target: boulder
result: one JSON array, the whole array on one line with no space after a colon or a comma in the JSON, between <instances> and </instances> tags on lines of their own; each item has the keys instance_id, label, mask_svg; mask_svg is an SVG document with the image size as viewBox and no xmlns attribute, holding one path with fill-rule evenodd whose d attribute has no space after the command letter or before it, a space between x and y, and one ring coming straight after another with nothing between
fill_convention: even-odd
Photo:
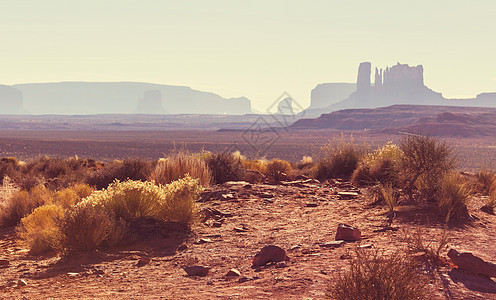
<instances>
[{"instance_id":1,"label":"boulder","mask_svg":"<svg viewBox=\"0 0 496 300\"><path fill-rule=\"evenodd\" d=\"M272 262L276 263L282 261L289 261L289 259L287 255L285 250L277 246L273 245L267 245L262 248L258 254L256 254L253 260L253 267L258 267L263 266L270 262Z\"/></svg>"},{"instance_id":2,"label":"boulder","mask_svg":"<svg viewBox=\"0 0 496 300\"><path fill-rule=\"evenodd\" d=\"M183 268L184 270L188 275L189 276L205 276L209 273L210 267L200 266L188 266L190 267L185 267Z\"/></svg>"},{"instance_id":3,"label":"boulder","mask_svg":"<svg viewBox=\"0 0 496 300\"><path fill-rule=\"evenodd\" d=\"M5 267L9 266L10 263L9 260L5 259L0 259L0 267Z\"/></svg>"},{"instance_id":4,"label":"boulder","mask_svg":"<svg viewBox=\"0 0 496 300\"><path fill-rule=\"evenodd\" d=\"M361 237L361 233L359 229L349 225L343 224L339 224L337 230L335 237L336 241L340 240L349 241L355 241L360 239Z\"/></svg>"},{"instance_id":5,"label":"boulder","mask_svg":"<svg viewBox=\"0 0 496 300\"><path fill-rule=\"evenodd\" d=\"M487 262L469 252L460 253L454 249L450 249L447 254L453 263L460 269L473 273L483 275L490 277L496 277L496 264L489 262Z\"/></svg>"},{"instance_id":6,"label":"boulder","mask_svg":"<svg viewBox=\"0 0 496 300\"><path fill-rule=\"evenodd\" d=\"M142 257L138 260L137 265L137 267L141 267L150 263L151 261L152 260L148 257Z\"/></svg>"}]
</instances>

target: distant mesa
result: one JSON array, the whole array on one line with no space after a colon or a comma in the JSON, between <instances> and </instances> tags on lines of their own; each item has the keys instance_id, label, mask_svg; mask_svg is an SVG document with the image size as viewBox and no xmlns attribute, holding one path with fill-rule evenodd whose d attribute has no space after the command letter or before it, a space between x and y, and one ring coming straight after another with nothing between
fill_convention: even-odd
<instances>
[{"instance_id":1,"label":"distant mesa","mask_svg":"<svg viewBox=\"0 0 496 300\"><path fill-rule=\"evenodd\" d=\"M0 114L27 114L27 112L23 106L23 96L21 91L15 88L8 86L4 85L0 85Z\"/></svg>"},{"instance_id":2,"label":"distant mesa","mask_svg":"<svg viewBox=\"0 0 496 300\"><path fill-rule=\"evenodd\" d=\"M287 97L285 98L279 102L278 107L277 114L282 115L293 115L295 114L293 104L293 100L291 97Z\"/></svg>"},{"instance_id":3,"label":"distant mesa","mask_svg":"<svg viewBox=\"0 0 496 300\"><path fill-rule=\"evenodd\" d=\"M317 97L312 90L312 104L306 112L306 116L315 117L327 113L344 109L355 108L371 108L384 107L397 104L416 105L460 106L496 107L496 93L489 93L479 94L476 98L466 99L447 99L443 97L441 93L434 92L425 85L423 74L424 69L422 65L414 66L397 63L396 65L382 69L375 68L374 77L374 84L371 83L372 67L371 62L364 62L359 65L356 86L355 90L345 97L341 94L342 99L335 103L335 93L331 91L322 92L318 94L319 103L323 103L326 98L329 106L313 106L314 100ZM318 86L313 90L317 90Z\"/></svg>"},{"instance_id":4,"label":"distant mesa","mask_svg":"<svg viewBox=\"0 0 496 300\"><path fill-rule=\"evenodd\" d=\"M143 93L143 96L139 99L137 108L134 113L141 114L167 114L166 110L162 107L162 93L158 90L148 90Z\"/></svg>"}]
</instances>

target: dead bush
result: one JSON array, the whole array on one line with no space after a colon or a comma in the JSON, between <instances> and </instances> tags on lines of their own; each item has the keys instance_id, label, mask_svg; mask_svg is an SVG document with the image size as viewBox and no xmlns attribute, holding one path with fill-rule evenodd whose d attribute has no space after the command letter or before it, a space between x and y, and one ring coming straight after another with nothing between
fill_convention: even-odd
<instances>
[{"instance_id":1,"label":"dead bush","mask_svg":"<svg viewBox=\"0 0 496 300\"><path fill-rule=\"evenodd\" d=\"M407 248L406 249L409 254L415 255L419 258L423 259L425 265L429 271L433 271L444 265L444 261L441 255L448 247L451 239L450 232L447 228L444 228L441 234L437 238L428 240L426 230L418 226L413 232L403 231L403 240L406 244ZM418 254L423 254L423 256L418 256Z\"/></svg>"},{"instance_id":2,"label":"dead bush","mask_svg":"<svg viewBox=\"0 0 496 300\"><path fill-rule=\"evenodd\" d=\"M356 258L350 261L350 269L346 272L337 276L334 279L328 291L329 296L336 300L361 299L367 300L372 299L395 299L399 300L412 299L426 299L426 293L425 287L427 283L427 278L418 272L416 263L410 258L399 251L387 255L377 250L368 251L357 247L355 250Z\"/></svg>"},{"instance_id":3,"label":"dead bush","mask_svg":"<svg viewBox=\"0 0 496 300\"><path fill-rule=\"evenodd\" d=\"M129 179L132 180L147 180L150 176L154 167L154 163L140 158L127 158L122 161L115 161L107 164L102 168L91 174L86 178L86 182L97 189L101 189L105 188L115 180L124 181Z\"/></svg>"}]
</instances>

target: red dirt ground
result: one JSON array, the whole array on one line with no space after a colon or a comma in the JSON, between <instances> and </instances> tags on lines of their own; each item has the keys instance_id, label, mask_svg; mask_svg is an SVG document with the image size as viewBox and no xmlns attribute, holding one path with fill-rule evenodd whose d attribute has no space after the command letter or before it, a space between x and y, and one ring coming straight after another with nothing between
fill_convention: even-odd
<instances>
[{"instance_id":1,"label":"red dirt ground","mask_svg":"<svg viewBox=\"0 0 496 300\"><path fill-rule=\"evenodd\" d=\"M157 233L144 230L140 238L127 241L127 245L72 258L30 256L24 246L16 240L13 228L0 231L0 257L10 260L10 265L0 270L0 299L86 299L101 298L126 299L325 299L326 290L336 274L348 268L349 261L340 257L351 252L357 244L372 244L372 248L388 251L406 247L402 237L419 226L424 229L426 242L438 240L443 228L433 210L423 209L399 213L393 224L399 231L374 232L383 227L386 221L385 207L371 205L365 190L355 188L346 182L317 183L309 180L275 185L261 184L229 183L212 187L204 192L198 209L224 213L224 217L213 217L195 226L190 234L167 230ZM474 220L450 229L450 246L460 251L469 251L489 261L496 261L495 249L496 243L496 216L481 212L482 200L473 197L468 209ZM427 287L430 299L496 299L496 281L458 270L446 265L433 274ZM272 244L285 248L290 259L287 265L279 268L273 265L258 269L251 268L253 256L266 244ZM338 223L357 226L362 232L362 241L347 244L335 249L320 247L322 243L333 241ZM182 266L202 265L212 268L206 277L187 276ZM360 193L356 199L342 199L336 193L340 191L356 191ZM243 277L228 278L224 275L232 268L238 269ZM151 262L138 268L137 263L141 257L151 257ZM16 285L21 278L28 284L23 287ZM446 258L446 251L441 255Z\"/></svg>"}]
</instances>

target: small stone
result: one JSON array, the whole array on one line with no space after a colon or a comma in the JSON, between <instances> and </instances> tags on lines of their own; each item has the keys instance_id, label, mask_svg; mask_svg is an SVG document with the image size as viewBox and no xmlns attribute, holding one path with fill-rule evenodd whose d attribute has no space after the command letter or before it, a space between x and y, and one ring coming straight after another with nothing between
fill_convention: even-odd
<instances>
[{"instance_id":1,"label":"small stone","mask_svg":"<svg viewBox=\"0 0 496 300\"><path fill-rule=\"evenodd\" d=\"M244 277L239 278L238 282L241 283L242 283L253 280L255 279L251 277L242 276Z\"/></svg>"},{"instance_id":2,"label":"small stone","mask_svg":"<svg viewBox=\"0 0 496 300\"><path fill-rule=\"evenodd\" d=\"M234 268L233 268L231 269L230 269L226 275L228 277L237 277L241 276L241 275L240 271Z\"/></svg>"},{"instance_id":3,"label":"small stone","mask_svg":"<svg viewBox=\"0 0 496 300\"><path fill-rule=\"evenodd\" d=\"M210 239L208 238L200 238L196 243L197 244L201 244L210 243L214 242Z\"/></svg>"},{"instance_id":4,"label":"small stone","mask_svg":"<svg viewBox=\"0 0 496 300\"><path fill-rule=\"evenodd\" d=\"M289 259L287 255L285 250L277 246L273 245L267 245L262 248L258 254L256 254L253 260L253 267L258 267L263 266L270 262L274 262L276 263L282 261L289 261Z\"/></svg>"},{"instance_id":5,"label":"small stone","mask_svg":"<svg viewBox=\"0 0 496 300\"><path fill-rule=\"evenodd\" d=\"M346 242L343 240L338 240L334 241L326 242L318 245L321 247L326 248L336 248L341 246Z\"/></svg>"},{"instance_id":6,"label":"small stone","mask_svg":"<svg viewBox=\"0 0 496 300\"><path fill-rule=\"evenodd\" d=\"M214 227L218 228L222 226L222 222L218 221L216 221L212 223L212 227Z\"/></svg>"},{"instance_id":7,"label":"small stone","mask_svg":"<svg viewBox=\"0 0 496 300\"><path fill-rule=\"evenodd\" d=\"M352 258L352 256L348 254L342 254L340 257L341 260L350 259Z\"/></svg>"},{"instance_id":8,"label":"small stone","mask_svg":"<svg viewBox=\"0 0 496 300\"><path fill-rule=\"evenodd\" d=\"M313 203L306 203L306 207L318 207L318 204L316 203L311 202Z\"/></svg>"},{"instance_id":9,"label":"small stone","mask_svg":"<svg viewBox=\"0 0 496 300\"><path fill-rule=\"evenodd\" d=\"M79 276L79 273L75 272L70 272L66 274L68 275L67 276L71 278L75 278L75 277Z\"/></svg>"},{"instance_id":10,"label":"small stone","mask_svg":"<svg viewBox=\"0 0 496 300\"><path fill-rule=\"evenodd\" d=\"M17 281L17 285L18 287L22 287L27 286L27 282L25 280L21 279Z\"/></svg>"},{"instance_id":11,"label":"small stone","mask_svg":"<svg viewBox=\"0 0 496 300\"><path fill-rule=\"evenodd\" d=\"M209 273L210 267L198 266L188 266L190 267L185 267L183 268L188 275L191 276L205 276Z\"/></svg>"},{"instance_id":12,"label":"small stone","mask_svg":"<svg viewBox=\"0 0 496 300\"><path fill-rule=\"evenodd\" d=\"M145 265L150 263L151 261L152 260L148 257L141 257L137 263L136 265L137 267L141 267Z\"/></svg>"},{"instance_id":13,"label":"small stone","mask_svg":"<svg viewBox=\"0 0 496 300\"><path fill-rule=\"evenodd\" d=\"M234 227L234 231L239 232L244 232L248 231L248 229L241 227Z\"/></svg>"},{"instance_id":14,"label":"small stone","mask_svg":"<svg viewBox=\"0 0 496 300\"><path fill-rule=\"evenodd\" d=\"M359 246L359 248L366 249L372 248L373 246L374 245L370 243L368 244L364 244Z\"/></svg>"},{"instance_id":15,"label":"small stone","mask_svg":"<svg viewBox=\"0 0 496 300\"><path fill-rule=\"evenodd\" d=\"M335 237L335 241L336 240L355 241L360 239L361 237L361 233L359 229L349 225L343 224L339 224L337 230Z\"/></svg>"},{"instance_id":16,"label":"small stone","mask_svg":"<svg viewBox=\"0 0 496 300\"><path fill-rule=\"evenodd\" d=\"M288 267L288 263L285 261L279 261L281 262L277 262L275 266L277 268L284 268Z\"/></svg>"}]
</instances>

